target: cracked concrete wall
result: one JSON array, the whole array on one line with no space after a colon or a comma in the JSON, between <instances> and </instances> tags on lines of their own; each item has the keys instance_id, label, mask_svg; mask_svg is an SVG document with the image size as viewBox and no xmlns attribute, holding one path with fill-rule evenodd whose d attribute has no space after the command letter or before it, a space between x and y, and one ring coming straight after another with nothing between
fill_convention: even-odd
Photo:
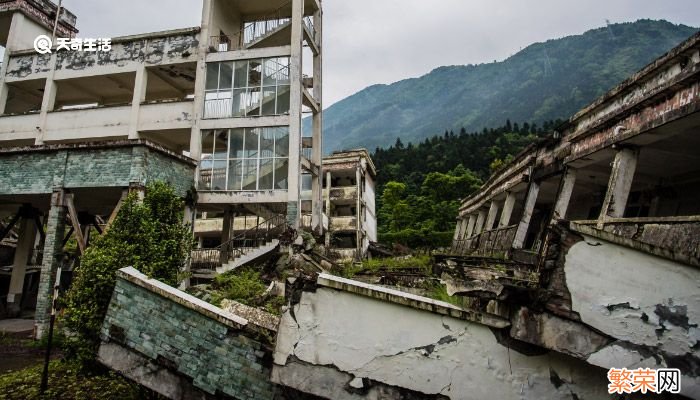
<instances>
[{"instance_id":1,"label":"cracked concrete wall","mask_svg":"<svg viewBox=\"0 0 700 400\"><path fill-rule=\"evenodd\" d=\"M571 295L572 309L580 315L580 321L617 340L588 357L589 362L606 368L646 366L657 368L663 366L679 368L684 375L682 385L683 395L700 399L700 360L699 353L700 331L697 326L700 319L700 272L697 268L664 259L584 235L584 241L574 244L566 255L565 266L566 282Z\"/></svg>"},{"instance_id":2,"label":"cracked concrete wall","mask_svg":"<svg viewBox=\"0 0 700 400\"><path fill-rule=\"evenodd\" d=\"M605 371L568 356L553 353L537 356L526 356L499 344L490 329L483 325L329 288L318 287L315 292L303 292L299 302L283 314L278 333L272 377L273 381L306 392L333 399L378 398L399 398L401 390L420 394L421 398L481 399L487 398L510 399L563 399L580 398L593 399L608 398Z\"/></svg>"}]
</instances>

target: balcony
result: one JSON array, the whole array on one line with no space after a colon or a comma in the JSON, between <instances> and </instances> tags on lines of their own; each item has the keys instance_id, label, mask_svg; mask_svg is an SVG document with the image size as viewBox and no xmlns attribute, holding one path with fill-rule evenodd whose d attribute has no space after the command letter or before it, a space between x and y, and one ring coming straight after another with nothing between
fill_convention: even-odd
<instances>
[{"instance_id":1,"label":"balcony","mask_svg":"<svg viewBox=\"0 0 700 400\"><path fill-rule=\"evenodd\" d=\"M341 217L330 217L330 231L355 231L357 228L357 218L353 216L345 216Z\"/></svg>"},{"instance_id":2,"label":"balcony","mask_svg":"<svg viewBox=\"0 0 700 400\"><path fill-rule=\"evenodd\" d=\"M330 190L330 201L336 203L349 203L357 201L358 192L356 186L350 186L348 187L332 187ZM324 197L328 194L328 189L324 189L323 193Z\"/></svg>"}]
</instances>

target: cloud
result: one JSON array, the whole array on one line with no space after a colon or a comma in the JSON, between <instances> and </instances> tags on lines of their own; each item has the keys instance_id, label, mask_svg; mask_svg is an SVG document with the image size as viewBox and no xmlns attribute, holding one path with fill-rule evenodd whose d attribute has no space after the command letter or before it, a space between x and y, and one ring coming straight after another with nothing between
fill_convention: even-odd
<instances>
[{"instance_id":1,"label":"cloud","mask_svg":"<svg viewBox=\"0 0 700 400\"><path fill-rule=\"evenodd\" d=\"M394 82L402 79L419 76L439 66L489 62L506 58L532 43L574 34L605 25L606 21L617 22L633 21L642 18L662 19L700 27L700 3L695 0L678 0L666 2L646 0L541 0L537 1L509 0L324 0L324 102L326 106L372 84ZM78 16L78 26L83 37L117 36L200 25L201 0L122 0L117 2L104 0L64 0L64 5Z\"/></svg>"}]
</instances>

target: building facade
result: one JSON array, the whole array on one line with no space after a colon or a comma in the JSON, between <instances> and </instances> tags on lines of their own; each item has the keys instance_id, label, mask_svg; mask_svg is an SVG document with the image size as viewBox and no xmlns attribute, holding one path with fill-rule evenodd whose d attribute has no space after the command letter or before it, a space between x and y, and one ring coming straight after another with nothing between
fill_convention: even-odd
<instances>
[{"instance_id":1,"label":"building facade","mask_svg":"<svg viewBox=\"0 0 700 400\"><path fill-rule=\"evenodd\" d=\"M0 3L0 45L5 49L0 78L0 170L4 170L0 187L0 217L10 222L0 233L29 232L24 240L20 233L17 249L40 246L46 253L51 231L41 243L36 241L37 227L21 223L20 209L34 211L22 215L38 215L36 226L52 225L51 214L60 228L67 222L66 217L81 215L84 220L106 222L117 207L124 191L139 189L152 180L168 180L181 195L194 199L190 211L243 215L297 227L301 224L301 182L303 173L311 176L311 224L320 234L322 209L321 166L322 132L322 13L320 0L203 0L201 24L197 27L111 38L106 47L91 47L83 37L82 50L59 48L61 43L77 37L76 16L48 1L18 0ZM57 264L53 257L44 257L38 300L51 289ZM33 42L41 34L54 40L49 52L35 51ZM305 139L302 134L302 117L311 118L311 134ZM15 252L13 265L26 264L24 250ZM74 198L71 210L62 211L67 205L65 198Z\"/></svg>"},{"instance_id":2,"label":"building facade","mask_svg":"<svg viewBox=\"0 0 700 400\"><path fill-rule=\"evenodd\" d=\"M328 233L326 237L326 245L343 259L362 259L366 256L370 242L377 242L377 221L375 207L375 189L376 169L367 150L363 149L335 152L323 159L324 189L324 214L328 216Z\"/></svg>"}]
</instances>

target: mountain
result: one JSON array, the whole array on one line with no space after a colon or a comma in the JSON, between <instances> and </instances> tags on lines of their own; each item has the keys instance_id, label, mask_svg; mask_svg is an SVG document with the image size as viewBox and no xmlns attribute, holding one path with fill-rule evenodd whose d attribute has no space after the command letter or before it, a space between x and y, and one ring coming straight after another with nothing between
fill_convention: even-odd
<instances>
[{"instance_id":1,"label":"mountain","mask_svg":"<svg viewBox=\"0 0 700 400\"><path fill-rule=\"evenodd\" d=\"M566 118L644 66L696 32L697 28L674 24L666 21L639 20L635 22L616 24L588 31L583 34L533 44L503 61L485 64L440 67L421 77L403 80L389 85L373 85L336 103L324 111L324 152L363 146L371 150L393 144L399 136L404 143L416 142L447 130L459 131L463 126L469 132L502 125L505 120L539 122Z\"/></svg>"}]
</instances>

